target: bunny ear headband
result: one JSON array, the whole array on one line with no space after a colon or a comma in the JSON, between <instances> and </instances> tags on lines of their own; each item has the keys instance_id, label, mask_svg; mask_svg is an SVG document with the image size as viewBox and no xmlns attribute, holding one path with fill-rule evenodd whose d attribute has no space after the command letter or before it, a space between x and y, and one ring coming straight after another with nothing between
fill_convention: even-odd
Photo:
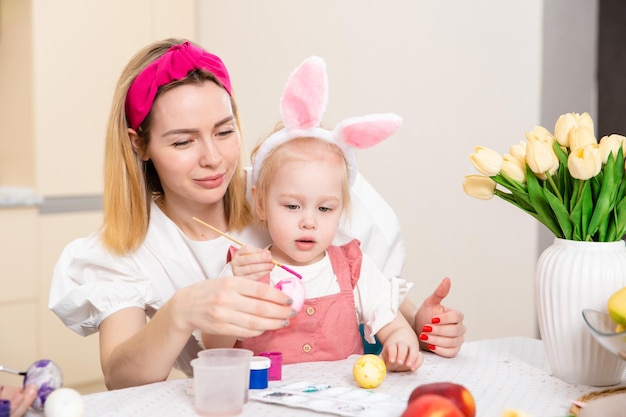
<instances>
[{"instance_id":1,"label":"bunny ear headband","mask_svg":"<svg viewBox=\"0 0 626 417\"><path fill-rule=\"evenodd\" d=\"M318 57L312 56L299 65L291 74L283 91L280 103L281 114L284 128L274 133L261 144L254 157L252 175L252 186L258 182L259 172L265 159L274 148L292 139L302 137L313 137L337 144L344 154L348 165L350 186L354 183L357 173L357 166L353 148L363 149L373 146L394 134L402 124L402 118L394 114L376 114L365 116L349 118L342 121L331 131L318 127L326 107L328 84L325 61Z\"/></svg>"}]
</instances>

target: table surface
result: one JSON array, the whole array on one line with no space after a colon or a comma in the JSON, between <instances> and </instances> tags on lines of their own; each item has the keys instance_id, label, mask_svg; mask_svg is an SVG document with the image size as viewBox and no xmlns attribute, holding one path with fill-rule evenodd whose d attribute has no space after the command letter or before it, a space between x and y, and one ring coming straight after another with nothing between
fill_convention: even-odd
<instances>
[{"instance_id":1,"label":"table surface","mask_svg":"<svg viewBox=\"0 0 626 417\"><path fill-rule=\"evenodd\" d=\"M568 384L550 375L541 340L523 337L511 337L465 343L456 358L443 358L431 353L425 353L424 365L414 373L388 373L384 381L379 387L368 391L379 395L395 406L389 408L391 416L399 417L409 395L417 385L432 382L451 381L464 385L475 397L478 417L499 417L504 410L512 408L522 410L534 417L567 417L571 403L585 393L600 390L595 387ZM180 379L125 389L92 394L83 396L85 407L85 417L140 416L196 416L193 406L193 396L188 392L193 383L191 379ZM305 381L312 384L326 384L353 392L360 390L352 378L352 368L357 355L344 360L332 362L317 362L288 365L283 367L283 381L272 381L268 390L275 390L282 386ZM291 417L333 415L320 413L307 409L266 403L253 398L267 390L253 390L241 416L268 417L287 416Z\"/></svg>"}]
</instances>

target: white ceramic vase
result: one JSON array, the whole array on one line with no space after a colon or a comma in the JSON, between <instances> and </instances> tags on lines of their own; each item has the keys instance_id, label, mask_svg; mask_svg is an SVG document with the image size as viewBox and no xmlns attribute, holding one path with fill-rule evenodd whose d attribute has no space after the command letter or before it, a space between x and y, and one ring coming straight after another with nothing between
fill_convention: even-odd
<instances>
[{"instance_id":1,"label":"white ceramic vase","mask_svg":"<svg viewBox=\"0 0 626 417\"><path fill-rule=\"evenodd\" d=\"M552 375L568 383L595 386L610 386L621 382L626 363L600 345L593 337L583 321L582 310L588 308L606 312L608 299L616 291L626 285L626 246L624 241L610 242L585 242L557 239L543 252L538 261L536 271L536 306L541 336Z\"/></svg>"}]
</instances>

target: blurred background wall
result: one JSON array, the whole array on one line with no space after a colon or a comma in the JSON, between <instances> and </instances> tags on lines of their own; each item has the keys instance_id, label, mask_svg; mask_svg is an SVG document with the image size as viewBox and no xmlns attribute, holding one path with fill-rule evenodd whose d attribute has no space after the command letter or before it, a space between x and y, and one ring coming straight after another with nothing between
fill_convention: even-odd
<instances>
[{"instance_id":1,"label":"blurred background wall","mask_svg":"<svg viewBox=\"0 0 626 417\"><path fill-rule=\"evenodd\" d=\"M500 200L480 201L466 196L461 187L464 175L475 173L467 157L479 144L504 153L537 124L552 130L558 114L587 111L596 117L596 82L597 0L533 0L503 2L499 0L328 0L302 1L124 0L0 0L0 187L24 186L45 199L42 205L5 204L0 210L0 321L0 364L23 370L37 358L48 357L60 363L70 386L82 387L101 382L96 336L81 338L65 328L46 307L52 269L65 243L96 230L101 220L102 155L106 122L116 79L133 52L149 42L169 36L190 38L222 57L231 72L248 150L279 121L278 101L287 76L305 57L315 54L327 60L330 90L325 122L328 127L347 117L380 112L395 112L404 118L403 128L393 137L375 148L358 152L360 170L398 213L408 249L404 277L417 283L409 295L418 304L446 275L452 279L452 291L445 303L465 312L468 340L519 335L538 338L534 302L534 268L538 255L553 238L528 215ZM0 375L0 383L16 382L11 376Z\"/></svg>"}]
</instances>

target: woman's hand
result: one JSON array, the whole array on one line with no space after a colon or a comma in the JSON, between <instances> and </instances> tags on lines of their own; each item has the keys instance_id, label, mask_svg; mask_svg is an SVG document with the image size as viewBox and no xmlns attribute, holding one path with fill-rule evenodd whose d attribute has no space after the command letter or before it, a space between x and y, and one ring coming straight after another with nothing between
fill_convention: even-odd
<instances>
[{"instance_id":1,"label":"woman's hand","mask_svg":"<svg viewBox=\"0 0 626 417\"><path fill-rule=\"evenodd\" d=\"M274 330L287 326L291 318L295 317L295 312L291 307L292 302L287 295L265 283L239 277L225 277L218 279L208 279L180 289L162 306L150 320L146 321L145 311L137 307L131 307L117 311L106 318L100 325L100 350L101 362L107 388L114 389L140 385L166 379L180 353L196 329L210 335L232 336L236 338L257 336L267 330ZM163 342L165 336L168 343Z\"/></svg>"},{"instance_id":2,"label":"woman's hand","mask_svg":"<svg viewBox=\"0 0 626 417\"><path fill-rule=\"evenodd\" d=\"M10 417L20 417L24 415L31 405L37 396L38 390L36 386L31 384L24 388L20 387L6 386L0 386L0 399L10 400L11 404L11 408Z\"/></svg>"},{"instance_id":3,"label":"woman's hand","mask_svg":"<svg viewBox=\"0 0 626 417\"><path fill-rule=\"evenodd\" d=\"M464 316L462 312L448 308L441 304L442 300L448 295L451 287L451 283L449 278L444 278L434 292L426 298L415 314L414 323L415 332L419 335L421 349L431 351L443 357L453 357L458 354L464 341L464 336L466 329L463 323Z\"/></svg>"},{"instance_id":4,"label":"woman's hand","mask_svg":"<svg viewBox=\"0 0 626 417\"><path fill-rule=\"evenodd\" d=\"M207 280L189 287L189 291L181 290L174 296L179 300L176 304L174 315L183 319L186 323L188 332L198 329L206 333L213 334L229 335L239 337L255 337L268 330L274 330L287 326L291 318L295 317L296 313L291 307L292 301L285 293L265 283L236 276Z\"/></svg>"}]
</instances>

